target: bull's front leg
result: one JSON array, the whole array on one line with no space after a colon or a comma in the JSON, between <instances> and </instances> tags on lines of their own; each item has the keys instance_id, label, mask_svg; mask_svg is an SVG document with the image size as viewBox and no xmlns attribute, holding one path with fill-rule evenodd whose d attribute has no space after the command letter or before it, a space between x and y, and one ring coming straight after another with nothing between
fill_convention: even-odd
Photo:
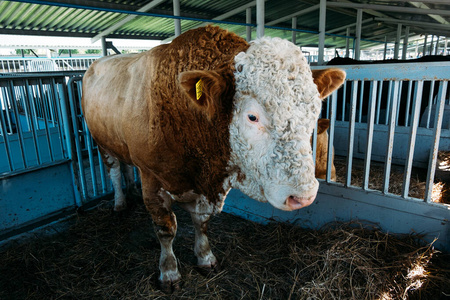
<instances>
[{"instance_id":1,"label":"bull's front leg","mask_svg":"<svg viewBox=\"0 0 450 300\"><path fill-rule=\"evenodd\" d=\"M198 266L209 271L218 267L217 259L213 254L210 247L207 235L207 230L208 224L211 214L199 214L191 211L191 217L194 225L195 231L195 239L194 252L197 258L197 262Z\"/></svg>"},{"instance_id":2,"label":"bull's front leg","mask_svg":"<svg viewBox=\"0 0 450 300\"><path fill-rule=\"evenodd\" d=\"M180 288L181 275L178 270L176 258L174 254L172 245L176 234L177 228L176 216L171 209L171 201L170 197L166 197L160 193L160 186L156 179L151 175L146 175L141 173L143 199L147 209L150 213L153 221L155 232L160 242L161 248L161 252L159 264L160 273L159 280L161 285L161 289L167 293Z\"/></svg>"}]
</instances>

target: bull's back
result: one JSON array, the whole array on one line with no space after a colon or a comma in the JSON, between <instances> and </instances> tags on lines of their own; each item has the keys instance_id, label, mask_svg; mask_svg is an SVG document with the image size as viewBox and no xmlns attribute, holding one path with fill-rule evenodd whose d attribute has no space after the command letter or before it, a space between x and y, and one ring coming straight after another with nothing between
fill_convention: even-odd
<instances>
[{"instance_id":1,"label":"bull's back","mask_svg":"<svg viewBox=\"0 0 450 300\"><path fill-rule=\"evenodd\" d=\"M83 90L82 105L83 113L89 129L93 137L102 148L111 154L126 162L131 163L129 155L129 140L129 131L134 132L133 128L141 128L146 119L146 106L144 92L145 87L146 57L141 54L129 54L127 55L119 55L101 58L97 61L87 70L83 80ZM137 131L133 134L139 134Z\"/></svg>"}]
</instances>

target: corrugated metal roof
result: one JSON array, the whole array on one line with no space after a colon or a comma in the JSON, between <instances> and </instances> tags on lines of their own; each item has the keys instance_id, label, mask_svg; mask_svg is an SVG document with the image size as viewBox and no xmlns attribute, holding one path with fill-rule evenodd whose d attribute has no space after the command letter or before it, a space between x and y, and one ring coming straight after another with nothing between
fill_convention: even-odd
<instances>
[{"instance_id":1,"label":"corrugated metal roof","mask_svg":"<svg viewBox=\"0 0 450 300\"><path fill-rule=\"evenodd\" d=\"M173 16L173 0L164 0L145 13L138 15L131 13L153 1L145 0L51 0L44 1L34 0L0 1L0 34L44 35L82 37L95 37L130 15L135 17L106 35L111 38L155 39L162 40L174 37L174 20L163 16ZM384 41L385 35L390 42L395 40L397 26L391 19L399 20L410 27L410 34L429 34L450 36L450 1L444 0L415 2L379 0L354 0L352 1L338 1L341 3L373 5L388 5L393 8L403 8L407 10L412 8L421 9L420 13L386 11L364 8L362 38L362 48L373 46ZM181 16L190 19L181 21L183 32L204 23L196 19L211 20L249 3L249 1L239 0L218 1L214 0L180 0ZM356 9L352 8L331 6L334 2L329 1L330 4L327 9L326 30L335 33L326 38L326 47L345 48L346 39L342 37L346 29L334 30L356 22ZM272 22L318 4L320 0L267 0L265 4L265 23ZM317 45L318 35L307 32L318 32L319 22L319 9L297 17L297 28L304 31L297 33L297 43L301 45ZM280 29L266 28L266 34L291 39L291 18L273 25ZM226 22L246 23L246 12L244 10L225 19ZM223 27L245 36L245 25L219 24ZM444 12L437 15L423 13L425 9ZM252 24L256 21L256 9L252 7Z\"/></svg>"}]
</instances>

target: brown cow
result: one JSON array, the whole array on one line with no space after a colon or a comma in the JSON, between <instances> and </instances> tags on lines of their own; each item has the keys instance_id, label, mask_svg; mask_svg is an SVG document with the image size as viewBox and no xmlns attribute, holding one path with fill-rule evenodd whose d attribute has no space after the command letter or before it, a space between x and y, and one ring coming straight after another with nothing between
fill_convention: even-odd
<instances>
[{"instance_id":1,"label":"brown cow","mask_svg":"<svg viewBox=\"0 0 450 300\"><path fill-rule=\"evenodd\" d=\"M321 109L321 100L342 84L346 73L336 69L315 71L313 75L299 48L286 40L265 37L248 43L238 36L216 27L208 26L186 32L169 43L140 54L105 57L93 63L84 76L82 106L87 124L98 145L113 181L115 190L115 210L123 210L125 202L120 183L120 161L138 168L141 177L143 200L152 217L157 236L161 243L160 274L159 279L164 289L177 288L180 277L172 247L177 228L176 218L171 209L172 202L178 202L191 213L195 229L195 252L200 267L215 268L217 260L211 251L206 234L207 223L211 215L221 212L227 192L232 188L237 188L256 200L270 203L279 209L292 210L308 206L314 201L319 186L314 174L311 145L309 140Z\"/></svg>"},{"instance_id":2,"label":"brown cow","mask_svg":"<svg viewBox=\"0 0 450 300\"><path fill-rule=\"evenodd\" d=\"M327 130L329 127L329 119L318 119L317 132L316 152L315 171L315 178L326 179L327 166L328 148L328 135ZM334 163L334 147L333 149L331 165L331 180L336 182L336 171Z\"/></svg>"}]
</instances>

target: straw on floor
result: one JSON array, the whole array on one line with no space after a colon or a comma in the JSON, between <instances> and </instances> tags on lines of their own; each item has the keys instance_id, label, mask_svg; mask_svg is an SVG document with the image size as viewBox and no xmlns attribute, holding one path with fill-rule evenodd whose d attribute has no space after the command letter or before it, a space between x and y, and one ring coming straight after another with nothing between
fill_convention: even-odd
<instances>
[{"instance_id":1,"label":"straw on floor","mask_svg":"<svg viewBox=\"0 0 450 300\"><path fill-rule=\"evenodd\" d=\"M153 230L150 217L141 202L120 217L112 213L110 203L106 201L98 207L88 212L80 213L71 222L69 228L48 236L39 236L29 241L11 245L0 253L0 299L306 299L443 299L450 294L450 256L420 243L420 236L395 236L381 232L374 224L356 223L335 223L318 230L303 229L295 225L276 223L261 225L224 213L214 217L209 225L209 235L213 250L221 263L221 271L205 276L196 270L193 249L194 233L189 214L175 207L178 220L178 231L174 246L183 280L183 289L170 296L157 289L156 279L158 275L159 244Z\"/></svg>"}]
</instances>

